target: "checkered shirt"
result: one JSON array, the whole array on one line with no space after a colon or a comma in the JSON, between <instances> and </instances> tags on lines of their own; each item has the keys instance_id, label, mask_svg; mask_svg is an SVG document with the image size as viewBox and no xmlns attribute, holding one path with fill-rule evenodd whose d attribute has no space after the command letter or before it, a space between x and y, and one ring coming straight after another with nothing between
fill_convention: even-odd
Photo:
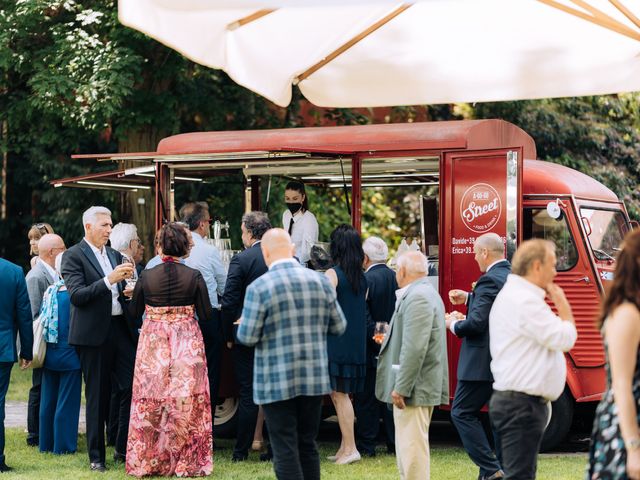
<instances>
[{"instance_id":1,"label":"checkered shirt","mask_svg":"<svg viewBox=\"0 0 640 480\"><path fill-rule=\"evenodd\" d=\"M237 334L238 341L248 346L255 346L253 393L254 402L259 405L282 401L299 396L315 396L327 394L331 391L328 371L327 334L340 335L346 330L346 320L338 304L334 288L324 275L305 268L293 261L276 264L247 288L241 321Z\"/></svg>"}]
</instances>

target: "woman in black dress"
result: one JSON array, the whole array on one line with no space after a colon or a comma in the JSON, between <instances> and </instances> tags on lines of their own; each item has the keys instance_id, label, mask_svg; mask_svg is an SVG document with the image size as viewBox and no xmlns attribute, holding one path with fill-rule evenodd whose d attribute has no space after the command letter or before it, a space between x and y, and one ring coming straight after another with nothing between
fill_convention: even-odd
<instances>
[{"instance_id":1,"label":"woman in black dress","mask_svg":"<svg viewBox=\"0 0 640 480\"><path fill-rule=\"evenodd\" d=\"M329 458L339 464L346 464L358 461L361 457L356 447L354 433L354 410L348 394L363 392L366 372L366 300L367 286L366 279L362 270L364 257L360 235L352 226L342 224L332 232L330 250L335 266L325 273L336 288L338 301L347 321L346 332L340 337L329 336L328 341L329 371L332 390L331 398L335 407L342 436L341 445L335 456Z\"/></svg>"},{"instance_id":2,"label":"woman in black dress","mask_svg":"<svg viewBox=\"0 0 640 480\"><path fill-rule=\"evenodd\" d=\"M613 282L604 302L599 322L603 333L606 353L607 388L597 408L591 439L587 479L640 479L640 416L637 407L640 401L640 231L636 230L626 236L623 243L623 248L618 257Z\"/></svg>"}]
</instances>

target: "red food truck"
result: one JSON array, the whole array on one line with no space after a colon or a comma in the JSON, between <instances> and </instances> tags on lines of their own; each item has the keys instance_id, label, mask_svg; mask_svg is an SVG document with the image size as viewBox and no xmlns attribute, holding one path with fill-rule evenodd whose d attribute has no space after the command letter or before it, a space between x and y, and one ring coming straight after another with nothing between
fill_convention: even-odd
<instances>
[{"instance_id":1,"label":"red food truck","mask_svg":"<svg viewBox=\"0 0 640 480\"><path fill-rule=\"evenodd\" d=\"M631 226L624 204L605 186L578 171L536 159L535 141L522 129L502 120L462 121L245 131L188 133L162 139L154 153L94 155L101 160L138 162L136 167L53 181L54 186L88 186L97 183L115 188L154 190L156 227L175 216L174 191L183 182L200 181L210 176L243 173L245 210L261 208L260 176L281 176L299 178L311 184L345 188L350 193L352 224L360 229L363 188L395 188L424 189L416 216L420 223L423 250L431 262L430 279L440 293L449 312L454 308L449 302L447 292L454 287L468 290L480 274L472 250L476 236L493 231L503 237L509 258L519 242L531 238L545 238L557 245L557 282L565 291L573 309L579 334L575 347L566 354L567 379L565 391L555 404L542 448L551 448L566 436L578 407L592 405L600 399L605 386L603 343L595 322L604 285L612 279L616 254L622 238ZM216 421L219 435L231 427L237 406L230 369L226 367ZM450 393L455 390L460 341L448 332Z\"/></svg>"}]
</instances>

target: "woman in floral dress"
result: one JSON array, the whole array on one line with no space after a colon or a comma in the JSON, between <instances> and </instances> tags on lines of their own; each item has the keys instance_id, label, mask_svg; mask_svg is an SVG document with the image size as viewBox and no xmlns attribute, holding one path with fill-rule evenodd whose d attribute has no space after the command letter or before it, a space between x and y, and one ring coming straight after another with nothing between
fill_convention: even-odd
<instances>
[{"instance_id":1,"label":"woman in floral dress","mask_svg":"<svg viewBox=\"0 0 640 480\"><path fill-rule=\"evenodd\" d=\"M622 250L618 256L614 278L603 305L600 321L604 337L607 356L606 368L607 376L607 388L596 410L590 448L588 471L586 476L586 480L620 480L625 479L640 480L640 417L638 409L640 402L640 232L636 230L625 236Z\"/></svg>"},{"instance_id":2,"label":"woman in floral dress","mask_svg":"<svg viewBox=\"0 0 640 480\"><path fill-rule=\"evenodd\" d=\"M176 475L180 477L203 476L212 473L212 423L207 369L202 335L195 316L196 311L200 322L212 321L213 312L204 280L200 272L181 263L182 258L187 257L190 249L189 233L181 224L169 223L161 231L159 241L162 252L162 264L143 272L135 286L128 312L138 319L144 311L146 315L141 331L136 359L126 461L126 472L137 477L149 475Z\"/></svg>"}]
</instances>

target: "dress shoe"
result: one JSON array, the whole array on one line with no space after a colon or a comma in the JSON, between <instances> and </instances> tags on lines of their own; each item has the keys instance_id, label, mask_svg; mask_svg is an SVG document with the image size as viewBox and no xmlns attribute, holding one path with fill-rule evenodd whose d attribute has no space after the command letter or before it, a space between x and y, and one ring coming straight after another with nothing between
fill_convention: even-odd
<instances>
[{"instance_id":1,"label":"dress shoe","mask_svg":"<svg viewBox=\"0 0 640 480\"><path fill-rule=\"evenodd\" d=\"M337 459L335 463L338 465L344 465L353 463L361 460L361 456L359 452L356 449L354 452L348 455L344 455L341 457Z\"/></svg>"},{"instance_id":2,"label":"dress shoe","mask_svg":"<svg viewBox=\"0 0 640 480\"><path fill-rule=\"evenodd\" d=\"M27 437L26 441L27 445L33 447L37 447L39 444L39 438L37 437Z\"/></svg>"},{"instance_id":3,"label":"dress shoe","mask_svg":"<svg viewBox=\"0 0 640 480\"><path fill-rule=\"evenodd\" d=\"M272 461L273 457L272 453L268 452L266 452L261 454L260 454L259 458L261 462L267 462Z\"/></svg>"},{"instance_id":4,"label":"dress shoe","mask_svg":"<svg viewBox=\"0 0 640 480\"><path fill-rule=\"evenodd\" d=\"M102 473L106 473L106 468L104 463L100 462L92 462L90 465L90 470Z\"/></svg>"},{"instance_id":5,"label":"dress shoe","mask_svg":"<svg viewBox=\"0 0 640 480\"><path fill-rule=\"evenodd\" d=\"M126 454L121 453L116 451L114 451L113 458L114 462L117 463L121 462L124 463L126 462Z\"/></svg>"},{"instance_id":6,"label":"dress shoe","mask_svg":"<svg viewBox=\"0 0 640 480\"><path fill-rule=\"evenodd\" d=\"M235 463L239 462L243 462L246 461L248 457L247 456L235 455L235 453L232 457L231 461Z\"/></svg>"},{"instance_id":7,"label":"dress shoe","mask_svg":"<svg viewBox=\"0 0 640 480\"><path fill-rule=\"evenodd\" d=\"M336 455L330 455L332 456L327 456L326 459L332 462L335 462L337 460L338 456Z\"/></svg>"},{"instance_id":8,"label":"dress shoe","mask_svg":"<svg viewBox=\"0 0 640 480\"><path fill-rule=\"evenodd\" d=\"M13 471L13 468L8 466L5 462L1 462L3 463L0 463L0 473L4 473Z\"/></svg>"}]
</instances>

